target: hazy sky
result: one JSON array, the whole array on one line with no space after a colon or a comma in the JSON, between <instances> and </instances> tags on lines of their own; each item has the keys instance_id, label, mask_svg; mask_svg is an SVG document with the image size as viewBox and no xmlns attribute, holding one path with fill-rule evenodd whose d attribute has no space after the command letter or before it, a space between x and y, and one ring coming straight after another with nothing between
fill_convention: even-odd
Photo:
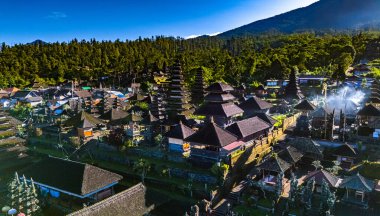
<instances>
[{"instance_id":1,"label":"hazy sky","mask_svg":"<svg viewBox=\"0 0 380 216\"><path fill-rule=\"evenodd\" d=\"M96 38L98 40L135 39L140 36L147 37L159 35L189 37L193 35L212 34L226 31L257 20L273 16L290 10L309 5L318 0L154 0L69 0L2 0L0 12L0 42L4 41L9 44L30 42L36 39L52 42L57 41L68 41L73 38L84 39Z\"/></svg>"}]
</instances>

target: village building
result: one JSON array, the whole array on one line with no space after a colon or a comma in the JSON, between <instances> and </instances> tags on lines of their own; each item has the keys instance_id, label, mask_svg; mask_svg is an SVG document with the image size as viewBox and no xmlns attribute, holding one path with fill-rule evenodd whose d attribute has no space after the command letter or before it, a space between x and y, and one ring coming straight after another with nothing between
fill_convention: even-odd
<instances>
[{"instance_id":1,"label":"village building","mask_svg":"<svg viewBox=\"0 0 380 216\"><path fill-rule=\"evenodd\" d=\"M205 90L210 93L208 93L205 98L205 104L198 108L194 113L194 114L198 115L205 116L209 119L213 118L216 123L224 127L230 125L235 122L237 117L242 116L244 111L240 108L234 103L235 99L236 99L230 92L234 90L230 85L218 82L211 85Z\"/></svg>"},{"instance_id":2,"label":"village building","mask_svg":"<svg viewBox=\"0 0 380 216\"><path fill-rule=\"evenodd\" d=\"M21 176L25 177L29 182L29 179L33 179L34 183L38 186L44 196L52 199L69 200L69 202L80 202L77 204L88 203L93 203L104 199L113 195L114 191L113 187L122 179L122 176L88 164L53 157L49 157L35 163L20 171Z\"/></svg>"}]
</instances>

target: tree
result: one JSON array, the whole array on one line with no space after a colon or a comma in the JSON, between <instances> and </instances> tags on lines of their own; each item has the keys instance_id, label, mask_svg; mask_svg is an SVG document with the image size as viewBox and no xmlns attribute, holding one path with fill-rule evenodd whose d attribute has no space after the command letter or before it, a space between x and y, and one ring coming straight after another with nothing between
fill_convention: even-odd
<instances>
[{"instance_id":1,"label":"tree","mask_svg":"<svg viewBox=\"0 0 380 216\"><path fill-rule=\"evenodd\" d=\"M144 181L146 176L150 169L150 164L147 160L143 159L139 159L138 161L134 163L133 170L134 168L135 172L139 172L140 174L142 183L144 184Z\"/></svg>"},{"instance_id":2,"label":"tree","mask_svg":"<svg viewBox=\"0 0 380 216\"><path fill-rule=\"evenodd\" d=\"M334 175L338 175L340 170L342 170L342 168L340 166L340 162L335 160L334 162L333 160L334 165L332 167L325 169L328 171L334 174Z\"/></svg>"},{"instance_id":3,"label":"tree","mask_svg":"<svg viewBox=\"0 0 380 216\"><path fill-rule=\"evenodd\" d=\"M315 168L315 170L321 169L324 167L320 164L322 163L318 160L314 161L313 160L312 164Z\"/></svg>"},{"instance_id":4,"label":"tree","mask_svg":"<svg viewBox=\"0 0 380 216\"><path fill-rule=\"evenodd\" d=\"M162 144L163 140L163 136L160 134L158 134L158 135L154 137L154 141L156 145L160 146Z\"/></svg>"}]
</instances>

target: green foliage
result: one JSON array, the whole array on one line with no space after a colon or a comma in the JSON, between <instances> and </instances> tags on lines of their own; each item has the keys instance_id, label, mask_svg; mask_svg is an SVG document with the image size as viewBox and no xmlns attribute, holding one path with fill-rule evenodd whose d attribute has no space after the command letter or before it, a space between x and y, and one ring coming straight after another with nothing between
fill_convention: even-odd
<instances>
[{"instance_id":1,"label":"green foliage","mask_svg":"<svg viewBox=\"0 0 380 216\"><path fill-rule=\"evenodd\" d=\"M286 119L286 115L276 115L278 116L273 116L273 117L277 122L273 125L276 127L282 127L284 119Z\"/></svg>"},{"instance_id":2,"label":"green foliage","mask_svg":"<svg viewBox=\"0 0 380 216\"><path fill-rule=\"evenodd\" d=\"M161 144L163 141L163 136L160 134L158 134L158 135L154 137L154 140L157 145L161 145Z\"/></svg>"},{"instance_id":3,"label":"green foliage","mask_svg":"<svg viewBox=\"0 0 380 216\"><path fill-rule=\"evenodd\" d=\"M150 163L147 160L143 159L139 159L139 160L135 162L133 166L133 170L136 172L139 172L141 176L142 183L144 183L145 177L149 171L151 167Z\"/></svg>"},{"instance_id":4,"label":"green foliage","mask_svg":"<svg viewBox=\"0 0 380 216\"><path fill-rule=\"evenodd\" d=\"M28 104L29 105L24 105L18 104L12 109L10 111L11 116L15 117L15 118L23 120L27 119L32 111L32 107Z\"/></svg>"},{"instance_id":5,"label":"green foliage","mask_svg":"<svg viewBox=\"0 0 380 216\"><path fill-rule=\"evenodd\" d=\"M149 104L145 102L139 101L137 103L136 101L136 106L137 106L144 110L148 110L149 108Z\"/></svg>"},{"instance_id":6,"label":"green foliage","mask_svg":"<svg viewBox=\"0 0 380 216\"><path fill-rule=\"evenodd\" d=\"M268 96L273 99L276 99L277 96L275 92L272 93Z\"/></svg>"},{"instance_id":7,"label":"green foliage","mask_svg":"<svg viewBox=\"0 0 380 216\"><path fill-rule=\"evenodd\" d=\"M380 69L378 68L372 67L371 70L372 72L371 73L374 78L379 79L380 79Z\"/></svg>"},{"instance_id":8,"label":"green foliage","mask_svg":"<svg viewBox=\"0 0 380 216\"><path fill-rule=\"evenodd\" d=\"M364 161L362 165L359 169L359 173L365 177L371 179L380 179L380 162L376 162Z\"/></svg>"},{"instance_id":9,"label":"green foliage","mask_svg":"<svg viewBox=\"0 0 380 216\"><path fill-rule=\"evenodd\" d=\"M81 145L80 138L77 136L71 136L70 138L69 136L69 141L71 145L77 148L78 147Z\"/></svg>"},{"instance_id":10,"label":"green foliage","mask_svg":"<svg viewBox=\"0 0 380 216\"><path fill-rule=\"evenodd\" d=\"M226 176L228 173L229 169L229 165L227 164L221 163L219 166L216 162L211 168L211 172L221 180L225 180Z\"/></svg>"}]
</instances>

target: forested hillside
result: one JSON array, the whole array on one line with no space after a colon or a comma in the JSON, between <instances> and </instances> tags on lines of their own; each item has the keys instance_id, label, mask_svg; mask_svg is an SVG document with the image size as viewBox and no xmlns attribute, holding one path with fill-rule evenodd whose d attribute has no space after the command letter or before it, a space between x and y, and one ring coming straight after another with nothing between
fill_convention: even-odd
<instances>
[{"instance_id":1,"label":"forested hillside","mask_svg":"<svg viewBox=\"0 0 380 216\"><path fill-rule=\"evenodd\" d=\"M272 32L291 33L308 31L311 32L336 32L358 30L380 29L380 0L320 0L315 3L306 7L297 9L289 12L265 19L257 21L251 23L223 33L217 36L225 37L260 34L268 32Z\"/></svg>"},{"instance_id":2,"label":"forested hillside","mask_svg":"<svg viewBox=\"0 0 380 216\"><path fill-rule=\"evenodd\" d=\"M265 35L258 37L223 39L216 37L207 37L188 40L177 38L158 37L149 39L141 39L134 41L80 41L74 40L68 43L54 43L50 44L34 43L22 45L8 46L2 43L0 57L0 87L7 87L11 86L24 87L28 85L36 79L47 84L56 84L70 79L95 80L103 76L117 77L121 84L125 84L145 71L149 72L161 70L165 65L170 66L177 57L181 59L187 82L191 80L194 73L194 68L201 66L205 67L210 81L223 80L236 85L242 83L251 84L255 81L262 81L266 79L287 77L291 68L296 65L302 73L309 73L331 75L338 78L342 78L345 69L356 59L360 59L370 38L378 37L367 33L354 35L331 35L317 36L313 34L275 35Z\"/></svg>"}]
</instances>

